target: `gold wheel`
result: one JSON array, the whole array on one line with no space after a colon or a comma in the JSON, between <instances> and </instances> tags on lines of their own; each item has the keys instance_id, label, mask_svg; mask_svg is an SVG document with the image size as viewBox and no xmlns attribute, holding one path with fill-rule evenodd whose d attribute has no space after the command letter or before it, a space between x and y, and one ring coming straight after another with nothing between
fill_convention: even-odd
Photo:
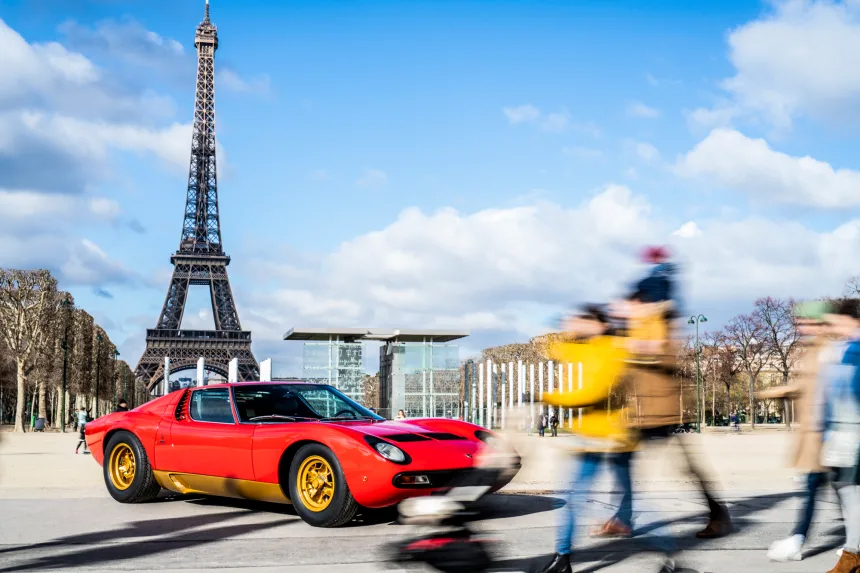
<instances>
[{"instance_id":1,"label":"gold wheel","mask_svg":"<svg viewBox=\"0 0 860 573\"><path fill-rule=\"evenodd\" d=\"M335 490L334 474L330 463L319 455L312 455L305 459L300 466L297 475L297 489L303 505L309 510L315 512L324 511L332 502Z\"/></svg>"},{"instance_id":2,"label":"gold wheel","mask_svg":"<svg viewBox=\"0 0 860 573\"><path fill-rule=\"evenodd\" d=\"M136 462L133 450L127 443L120 443L115 447L111 453L109 464L109 474L113 486L119 490L125 490L131 486L135 476Z\"/></svg>"}]
</instances>

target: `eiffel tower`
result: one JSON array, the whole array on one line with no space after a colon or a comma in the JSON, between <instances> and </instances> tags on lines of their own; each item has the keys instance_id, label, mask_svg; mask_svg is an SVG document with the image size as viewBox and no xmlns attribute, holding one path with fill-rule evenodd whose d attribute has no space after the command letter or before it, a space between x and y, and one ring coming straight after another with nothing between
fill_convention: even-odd
<instances>
[{"instance_id":1,"label":"eiffel tower","mask_svg":"<svg viewBox=\"0 0 860 573\"><path fill-rule=\"evenodd\" d=\"M199 358L203 356L208 370L227 377L229 361L238 358L240 380L259 380L259 366L251 351L251 332L242 330L227 273L230 257L225 254L222 247L217 191L214 95L214 54L218 46L217 27L210 22L208 0L206 0L204 21L196 28L195 44L198 54L196 89L189 175L183 226L179 249L170 257L174 270L162 311L155 329L147 329L145 351L136 368L136 375L143 380L152 394L164 379L164 358L169 356L171 372L196 367ZM191 285L207 285L210 290L215 330L180 330L188 290Z\"/></svg>"}]
</instances>

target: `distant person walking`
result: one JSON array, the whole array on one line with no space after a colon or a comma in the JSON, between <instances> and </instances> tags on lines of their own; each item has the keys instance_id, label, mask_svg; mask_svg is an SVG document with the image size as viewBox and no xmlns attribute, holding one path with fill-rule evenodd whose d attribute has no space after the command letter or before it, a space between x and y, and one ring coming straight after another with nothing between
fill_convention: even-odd
<instances>
[{"instance_id":1,"label":"distant person walking","mask_svg":"<svg viewBox=\"0 0 860 573\"><path fill-rule=\"evenodd\" d=\"M119 412L124 412L129 410L127 404L126 400L122 397L119 401L114 413Z\"/></svg>"},{"instance_id":2,"label":"distant person walking","mask_svg":"<svg viewBox=\"0 0 860 573\"><path fill-rule=\"evenodd\" d=\"M547 424L547 418L545 414L541 412L538 418L537 427L540 438L545 436L545 431Z\"/></svg>"},{"instance_id":3,"label":"distant person walking","mask_svg":"<svg viewBox=\"0 0 860 573\"><path fill-rule=\"evenodd\" d=\"M84 454L88 454L90 453L87 446L85 438L85 429L88 419L87 410L82 406L78 411L76 417L76 421L79 432L79 439L75 451L77 455L82 444L84 447Z\"/></svg>"},{"instance_id":4,"label":"distant person walking","mask_svg":"<svg viewBox=\"0 0 860 573\"><path fill-rule=\"evenodd\" d=\"M402 420L407 418L406 417L404 410L400 409L402 410L399 410L396 416L397 421L398 420Z\"/></svg>"},{"instance_id":5,"label":"distant person walking","mask_svg":"<svg viewBox=\"0 0 860 573\"><path fill-rule=\"evenodd\" d=\"M558 418L554 412L550 419L551 435L553 437L557 437L558 433L558 428L559 422Z\"/></svg>"}]
</instances>

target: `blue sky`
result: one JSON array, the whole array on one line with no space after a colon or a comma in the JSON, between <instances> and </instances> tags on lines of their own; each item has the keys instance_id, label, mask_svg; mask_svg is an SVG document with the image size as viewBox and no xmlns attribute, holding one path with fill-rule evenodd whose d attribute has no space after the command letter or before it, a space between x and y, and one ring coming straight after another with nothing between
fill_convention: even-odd
<instances>
[{"instance_id":1,"label":"blue sky","mask_svg":"<svg viewBox=\"0 0 860 573\"><path fill-rule=\"evenodd\" d=\"M279 339L290 326L452 327L472 329L463 355L491 344L522 340L546 330L549 318L570 304L609 297L640 271L634 257L641 244L670 243L685 266L685 303L718 323L748 309L757 296L815 296L840 292L847 277L858 274L860 181L856 156L860 91L860 29L856 4L832 2L655 2L507 2L265 2L213 0L211 11L221 41L216 57L216 102L222 232L243 327L253 329L258 358L274 357L276 373L298 373L300 351ZM203 14L203 1L12 1L0 5L0 67L8 70L0 86L0 266L49 267L107 329L131 363L143 350L143 329L154 326L170 276L169 255L178 245L187 169L195 61L193 33ZM206 293L193 292L186 310L187 326L208 326Z\"/></svg>"}]
</instances>

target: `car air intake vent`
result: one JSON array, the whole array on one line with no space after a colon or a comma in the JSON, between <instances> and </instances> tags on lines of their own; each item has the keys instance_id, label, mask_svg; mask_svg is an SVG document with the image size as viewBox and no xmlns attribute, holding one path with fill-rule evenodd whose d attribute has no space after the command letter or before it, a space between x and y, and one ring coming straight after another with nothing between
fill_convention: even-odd
<instances>
[{"instance_id":1,"label":"car air intake vent","mask_svg":"<svg viewBox=\"0 0 860 573\"><path fill-rule=\"evenodd\" d=\"M183 421L187 419L187 406L190 393L187 388L183 394L178 403L176 407L174 416L177 421Z\"/></svg>"},{"instance_id":2,"label":"car air intake vent","mask_svg":"<svg viewBox=\"0 0 860 573\"><path fill-rule=\"evenodd\" d=\"M435 432L431 433L426 433L422 435L432 439L439 440L464 440L464 437L449 433L445 432Z\"/></svg>"},{"instance_id":3,"label":"car air intake vent","mask_svg":"<svg viewBox=\"0 0 860 573\"><path fill-rule=\"evenodd\" d=\"M420 434L411 434L407 433L405 434L395 434L393 435L381 436L382 438L397 442L406 442L429 441L430 438Z\"/></svg>"}]
</instances>

